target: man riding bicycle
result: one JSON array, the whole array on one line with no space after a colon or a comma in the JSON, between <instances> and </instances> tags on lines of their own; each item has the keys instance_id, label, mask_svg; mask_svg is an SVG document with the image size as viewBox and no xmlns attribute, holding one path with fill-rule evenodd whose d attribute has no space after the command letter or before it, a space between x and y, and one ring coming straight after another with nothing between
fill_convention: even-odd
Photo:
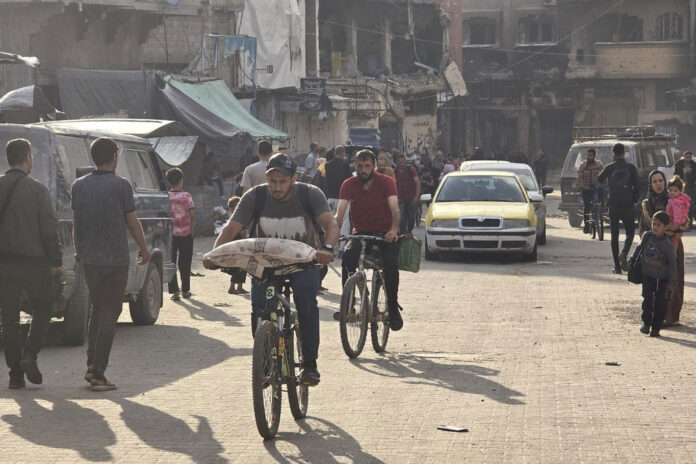
<instances>
[{"instance_id":1,"label":"man riding bicycle","mask_svg":"<svg viewBox=\"0 0 696 464\"><path fill-rule=\"evenodd\" d=\"M588 222L588 218L590 217L592 204L594 195L594 186L598 184L598 176L604 168L603 164L596 157L596 153L595 149L589 148L586 154L586 160L582 162L578 169L577 188L581 192L584 205L584 224L583 233L590 233Z\"/></svg>"},{"instance_id":2,"label":"man riding bicycle","mask_svg":"<svg viewBox=\"0 0 696 464\"><path fill-rule=\"evenodd\" d=\"M396 242L400 225L400 213L396 185L391 177L375 172L376 158L371 150L361 150L356 154L355 161L357 176L346 180L341 188L336 219L339 229L343 222L347 207L350 203L350 218L358 235L384 235L385 242L377 241L367 244L368 248L375 244L380 250L382 259L389 314L389 322L391 330L398 331L403 327L403 321L399 312L398 297L399 276L398 263L399 247ZM342 280L344 285L351 273L356 271L361 251L361 243L356 240L348 244L343 255L342 268Z\"/></svg>"},{"instance_id":3,"label":"man riding bicycle","mask_svg":"<svg viewBox=\"0 0 696 464\"><path fill-rule=\"evenodd\" d=\"M327 266L334 258L334 248L338 242L338 229L326 198L319 188L297 182L297 165L288 155L277 153L268 162L266 174L267 184L258 185L245 193L233 215L223 229L215 243L215 247L231 242L245 226L252 237L267 238L281 238L299 241L318 249L315 260ZM320 377L316 363L319 344L319 315L317 301L319 282L319 267L313 267L288 276L298 314L302 335L304 358L300 380L303 384L314 385L319 383ZM269 284L253 280L251 293L252 309L252 335L255 331L257 316L266 306L265 293ZM317 224L325 232L325 242L323 246ZM206 268L214 267L211 262L203 261Z\"/></svg>"}]
</instances>

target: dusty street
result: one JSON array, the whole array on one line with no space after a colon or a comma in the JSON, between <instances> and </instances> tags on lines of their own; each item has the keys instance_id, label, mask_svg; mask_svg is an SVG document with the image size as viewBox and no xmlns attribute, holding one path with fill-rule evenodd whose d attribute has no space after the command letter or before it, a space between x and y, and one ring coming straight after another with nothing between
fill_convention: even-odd
<instances>
[{"instance_id":1,"label":"dusty street","mask_svg":"<svg viewBox=\"0 0 696 464\"><path fill-rule=\"evenodd\" d=\"M340 280L332 271L326 279L331 292L320 299L322 340L319 363L322 383L310 392L309 419L295 423L285 400L278 439L264 443L255 429L250 389L251 343L247 298L226 295L228 276L201 269L200 258L213 240L198 239L194 270L206 275L192 279L193 299L174 303L167 298L157 325L135 328L123 314L107 375L120 385L118 391L102 394L90 392L84 381L84 349L59 346L60 323L53 323L49 343L38 360L44 372L44 386L8 391L6 367L0 376L0 429L3 463L110 461L223 463L286 462L338 463L551 462L696 462L696 289L696 234L686 236L687 268L686 301L680 328L664 330L661 340L639 334L640 287L612 274L609 242L595 242L568 226L564 218L549 219L549 240L535 265L499 259L455 258L433 263L424 261L420 274L402 274L401 298L406 326L390 338L386 356L376 355L368 344L360 359L350 362L341 350L338 325L331 317L338 304ZM439 432L438 424L468 427L469 433Z\"/></svg>"}]
</instances>

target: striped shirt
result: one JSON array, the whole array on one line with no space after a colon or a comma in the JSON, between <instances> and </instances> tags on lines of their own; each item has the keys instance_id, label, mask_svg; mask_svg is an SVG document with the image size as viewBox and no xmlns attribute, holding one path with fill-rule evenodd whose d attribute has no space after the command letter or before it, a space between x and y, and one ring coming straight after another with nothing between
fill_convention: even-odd
<instances>
[{"instance_id":1,"label":"striped shirt","mask_svg":"<svg viewBox=\"0 0 696 464\"><path fill-rule=\"evenodd\" d=\"M578 180L577 185L579 189L591 187L598 183L598 177L604 168L603 164L599 160L595 159L594 163L590 164L586 160L582 162L578 169Z\"/></svg>"}]
</instances>

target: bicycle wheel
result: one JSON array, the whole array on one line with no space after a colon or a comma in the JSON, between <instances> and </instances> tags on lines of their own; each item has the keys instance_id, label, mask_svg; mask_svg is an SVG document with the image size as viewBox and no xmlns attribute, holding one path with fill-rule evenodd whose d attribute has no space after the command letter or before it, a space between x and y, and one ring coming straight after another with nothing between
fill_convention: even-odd
<instances>
[{"instance_id":1,"label":"bicycle wheel","mask_svg":"<svg viewBox=\"0 0 696 464\"><path fill-rule=\"evenodd\" d=\"M365 292L364 275L356 273L349 278L344 286L341 302L340 311L340 330L341 340L344 351L349 358L354 358L360 355L364 346L367 334L368 308L365 298Z\"/></svg>"},{"instance_id":2,"label":"bicycle wheel","mask_svg":"<svg viewBox=\"0 0 696 464\"><path fill-rule=\"evenodd\" d=\"M288 384L288 398L292 415L296 419L302 419L306 417L308 406L308 399L309 387L300 383L297 373L303 361L302 343L300 329L299 325L295 324L294 328L290 333L287 340L286 351L286 356L288 357L289 373L290 380Z\"/></svg>"},{"instance_id":3,"label":"bicycle wheel","mask_svg":"<svg viewBox=\"0 0 696 464\"><path fill-rule=\"evenodd\" d=\"M603 209L604 209L602 204L597 205L597 211L596 215L597 217L596 228L597 226L598 239L599 241L603 241L604 237L604 218Z\"/></svg>"},{"instance_id":4,"label":"bicycle wheel","mask_svg":"<svg viewBox=\"0 0 696 464\"><path fill-rule=\"evenodd\" d=\"M386 296L386 292L382 278L377 278L375 288L372 297L372 304L371 337L374 350L379 353L383 352L386 348L387 343L390 331L389 325L384 322L388 320L389 315Z\"/></svg>"},{"instance_id":5,"label":"bicycle wheel","mask_svg":"<svg viewBox=\"0 0 696 464\"><path fill-rule=\"evenodd\" d=\"M275 326L269 321L263 321L257 329L254 339L252 362L252 386L253 404L257 428L261 436L265 439L271 439L276 435L280 421L282 392L281 388L277 352L278 332Z\"/></svg>"}]
</instances>

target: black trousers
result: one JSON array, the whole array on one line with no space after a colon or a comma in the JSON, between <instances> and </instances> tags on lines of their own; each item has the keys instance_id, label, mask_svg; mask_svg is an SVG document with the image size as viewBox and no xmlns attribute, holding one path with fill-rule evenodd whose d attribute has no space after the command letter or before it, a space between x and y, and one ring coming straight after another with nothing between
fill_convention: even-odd
<instances>
[{"instance_id":1,"label":"black trousers","mask_svg":"<svg viewBox=\"0 0 696 464\"><path fill-rule=\"evenodd\" d=\"M585 188L582 192L582 196L584 208L584 213L583 217L586 224L589 217L590 217L593 198L594 196L594 190Z\"/></svg>"},{"instance_id":2,"label":"black trousers","mask_svg":"<svg viewBox=\"0 0 696 464\"><path fill-rule=\"evenodd\" d=\"M642 319L645 325L651 326L656 330L660 331L666 313L667 299L667 293L668 281L665 279L660 279L644 276L642 284L642 294L643 298L642 309Z\"/></svg>"},{"instance_id":3,"label":"black trousers","mask_svg":"<svg viewBox=\"0 0 696 464\"><path fill-rule=\"evenodd\" d=\"M92 303L92 308L89 321L88 334L87 365L92 367L93 378L102 380L108 363L114 339L117 322L122 310L124 295L128 278L129 266L113 266L83 265L87 285Z\"/></svg>"},{"instance_id":4,"label":"black trousers","mask_svg":"<svg viewBox=\"0 0 696 464\"><path fill-rule=\"evenodd\" d=\"M23 263L20 258L14 258L10 261L0 261L0 310L2 314L2 333L6 362L10 370L19 370L22 353L22 346L37 355L40 351L46 334L48 330L52 313L52 294L53 278L49 264L36 264L33 260L29 263ZM27 295L32 311L32 320L26 341L22 339L19 329L20 301L23 292Z\"/></svg>"},{"instance_id":5,"label":"black trousers","mask_svg":"<svg viewBox=\"0 0 696 464\"><path fill-rule=\"evenodd\" d=\"M415 226L416 212L417 205L416 205L411 201L399 200L400 213L401 217L400 230L400 234L411 234Z\"/></svg>"},{"instance_id":6,"label":"black trousers","mask_svg":"<svg viewBox=\"0 0 696 464\"><path fill-rule=\"evenodd\" d=\"M622 222L625 229L626 236L622 252L623 254L628 255L635 235L635 211L632 207L621 209L612 206L610 209L610 216L611 246L615 269L620 269L619 258L619 236L620 230L619 223Z\"/></svg>"},{"instance_id":7,"label":"black trousers","mask_svg":"<svg viewBox=\"0 0 696 464\"><path fill-rule=\"evenodd\" d=\"M388 307L390 312L398 311L398 301L399 271L398 266L399 246L397 242L389 243L378 241L368 241L366 244L369 250L375 244L380 250L382 259ZM357 268L362 248L361 242L356 240L351 240L347 245L342 258L342 282L344 285L348 278ZM358 234L370 235L365 233L359 232Z\"/></svg>"},{"instance_id":8,"label":"black trousers","mask_svg":"<svg viewBox=\"0 0 696 464\"><path fill-rule=\"evenodd\" d=\"M172 236L172 262L177 263L182 282L181 291L186 292L190 292L190 283L191 269L193 250L193 237L190 235L186 236ZM168 289L169 293L179 292L179 287L176 273L168 285Z\"/></svg>"}]
</instances>

